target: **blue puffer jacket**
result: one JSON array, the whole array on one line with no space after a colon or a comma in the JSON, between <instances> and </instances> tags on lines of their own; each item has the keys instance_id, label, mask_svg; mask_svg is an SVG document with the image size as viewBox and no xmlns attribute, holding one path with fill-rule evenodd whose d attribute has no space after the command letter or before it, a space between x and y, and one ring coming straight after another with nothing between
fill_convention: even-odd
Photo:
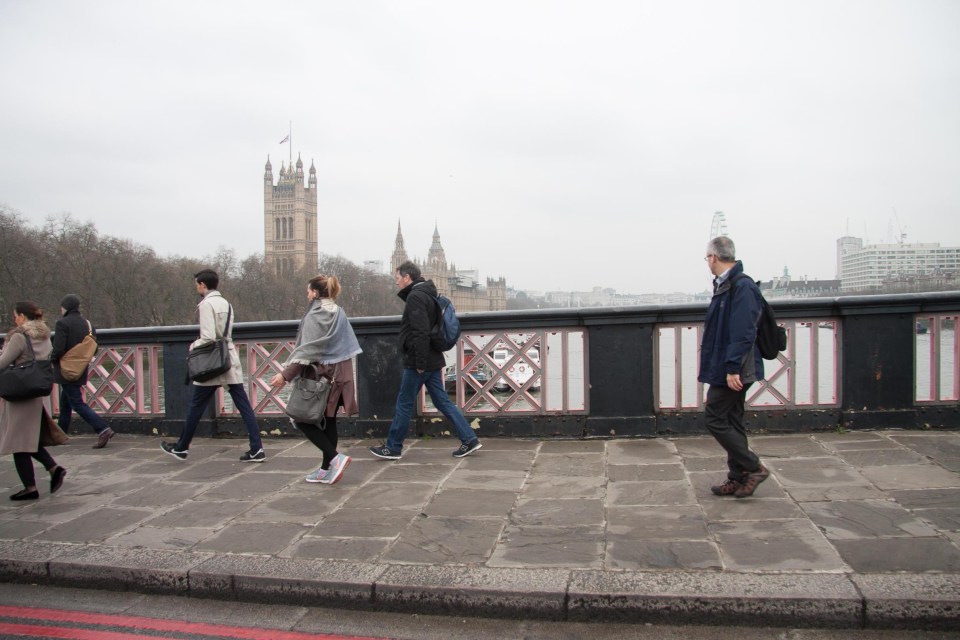
<instances>
[{"instance_id":1,"label":"blue puffer jacket","mask_svg":"<svg viewBox=\"0 0 960 640\"><path fill-rule=\"evenodd\" d=\"M761 294L756 284L748 277L742 277L737 280L731 294L731 282L743 273L742 261L737 261L725 280L715 291L707 311L701 346L699 381L712 385L726 385L726 376L730 373L739 373L742 383L751 383L764 378L763 360L755 343L758 323L762 310ZM728 314L726 308L732 303Z\"/></svg>"}]
</instances>

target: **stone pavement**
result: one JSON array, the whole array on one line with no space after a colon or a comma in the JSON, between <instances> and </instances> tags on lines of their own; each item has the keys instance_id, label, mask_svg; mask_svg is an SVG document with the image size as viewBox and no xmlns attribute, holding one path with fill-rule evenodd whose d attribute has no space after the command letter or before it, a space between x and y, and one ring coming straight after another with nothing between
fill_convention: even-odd
<instances>
[{"instance_id":1,"label":"stone pavement","mask_svg":"<svg viewBox=\"0 0 960 640\"><path fill-rule=\"evenodd\" d=\"M196 439L185 463L161 452L158 437L117 435L104 450L92 450L93 436L77 436L50 451L68 471L63 490L50 497L46 475L38 465L41 499L31 503L0 502L0 579L231 599L405 611L556 619L789 626L956 629L960 624L960 432L889 431L755 436L750 442L773 473L751 499L717 498L708 486L724 476L724 457L711 437L618 440L562 440L486 439L475 456L454 459L455 439L410 440L401 461L377 460L365 450L373 441L344 440L340 450L355 458L339 484L331 486L305 483L302 477L318 465L318 450L298 439L267 439L265 464L239 463L246 439ZM9 455L0 465L0 486L13 494L20 486Z\"/></svg>"}]
</instances>

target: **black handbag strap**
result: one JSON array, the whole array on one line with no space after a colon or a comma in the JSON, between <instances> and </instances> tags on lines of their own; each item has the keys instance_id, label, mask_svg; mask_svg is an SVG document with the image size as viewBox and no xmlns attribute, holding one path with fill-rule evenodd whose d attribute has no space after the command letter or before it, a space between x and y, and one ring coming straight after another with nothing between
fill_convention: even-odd
<instances>
[{"instance_id":1,"label":"black handbag strap","mask_svg":"<svg viewBox=\"0 0 960 640\"><path fill-rule=\"evenodd\" d=\"M34 350L32 346L32 340L27 334L23 333L23 336L25 340L27 349L30 355L30 361L36 362L36 358Z\"/></svg>"}]
</instances>

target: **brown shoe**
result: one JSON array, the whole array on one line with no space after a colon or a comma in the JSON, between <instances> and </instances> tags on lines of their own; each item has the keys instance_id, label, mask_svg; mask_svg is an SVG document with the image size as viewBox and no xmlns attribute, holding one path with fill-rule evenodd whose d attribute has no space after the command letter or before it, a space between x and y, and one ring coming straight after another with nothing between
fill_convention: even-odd
<instances>
[{"instance_id":1,"label":"brown shoe","mask_svg":"<svg viewBox=\"0 0 960 640\"><path fill-rule=\"evenodd\" d=\"M711 490L714 495L723 496L734 495L742 486L741 482L732 479L728 479L722 483L711 486Z\"/></svg>"},{"instance_id":2,"label":"brown shoe","mask_svg":"<svg viewBox=\"0 0 960 640\"><path fill-rule=\"evenodd\" d=\"M97 449L104 448L107 444L110 439L116 434L112 429L108 427L98 435L98 439L96 444L91 448Z\"/></svg>"},{"instance_id":3,"label":"brown shoe","mask_svg":"<svg viewBox=\"0 0 960 640\"><path fill-rule=\"evenodd\" d=\"M733 495L737 498L742 498L751 496L757 488L757 486L769 477L770 473L767 468L761 465L758 471L754 472L748 474L741 486Z\"/></svg>"}]
</instances>

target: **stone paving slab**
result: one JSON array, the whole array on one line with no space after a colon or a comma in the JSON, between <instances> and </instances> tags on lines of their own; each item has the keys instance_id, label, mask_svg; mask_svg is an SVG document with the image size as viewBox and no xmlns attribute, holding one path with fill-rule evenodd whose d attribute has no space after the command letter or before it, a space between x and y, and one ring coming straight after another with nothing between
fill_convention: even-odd
<instances>
[{"instance_id":1,"label":"stone paving slab","mask_svg":"<svg viewBox=\"0 0 960 640\"><path fill-rule=\"evenodd\" d=\"M0 504L0 580L62 582L265 602L298 600L308 605L326 599L343 606L414 611L467 609L487 615L529 615L566 619L691 620L714 624L756 624L758 619L795 625L950 628L960 610L960 508L959 435L887 431L756 436L750 441L773 473L748 500L713 496L709 486L726 476L724 458L712 437L547 441L486 438L482 450L464 459L453 458L454 438L410 440L399 462L374 459L366 450L372 441L344 440L340 448L355 460L336 486L305 483L302 477L319 463L319 453L307 441L266 439L267 462L254 466L238 462L246 441L198 439L185 463L163 454L155 437L119 435L105 450L91 450L92 437L76 437L53 454L69 471L62 491L34 502ZM0 486L16 492L19 482L10 465L0 465Z\"/></svg>"}]
</instances>

